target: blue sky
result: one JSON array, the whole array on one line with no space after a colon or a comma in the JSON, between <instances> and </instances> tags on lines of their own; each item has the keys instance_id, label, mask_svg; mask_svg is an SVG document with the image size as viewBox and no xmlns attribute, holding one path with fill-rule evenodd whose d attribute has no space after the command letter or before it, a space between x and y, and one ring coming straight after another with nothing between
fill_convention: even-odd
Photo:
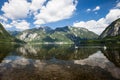
<instances>
[{"instance_id":1,"label":"blue sky","mask_svg":"<svg viewBox=\"0 0 120 80\"><path fill-rule=\"evenodd\" d=\"M61 27L67 26L82 27L86 28L98 34L100 34L111 22L120 17L120 0L1 0L0 3L0 21L4 26L7 30L22 30L39 27L42 26L48 26L52 28Z\"/></svg>"}]
</instances>

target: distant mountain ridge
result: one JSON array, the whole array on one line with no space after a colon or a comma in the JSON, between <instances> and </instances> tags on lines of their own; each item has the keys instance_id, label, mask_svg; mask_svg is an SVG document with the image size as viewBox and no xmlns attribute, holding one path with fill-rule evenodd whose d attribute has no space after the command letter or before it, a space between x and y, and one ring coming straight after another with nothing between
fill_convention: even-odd
<instances>
[{"instance_id":1,"label":"distant mountain ridge","mask_svg":"<svg viewBox=\"0 0 120 80\"><path fill-rule=\"evenodd\" d=\"M8 31L8 32L11 36L15 36L19 34L21 32L19 31Z\"/></svg>"},{"instance_id":2,"label":"distant mountain ridge","mask_svg":"<svg viewBox=\"0 0 120 80\"><path fill-rule=\"evenodd\" d=\"M98 37L98 35L84 28L79 28L68 26L64 26L66 27L62 27L54 29L54 30L49 27L45 27L35 28L27 30L24 31L19 33L16 37L19 39L29 43L78 43L82 40L87 39L93 39Z\"/></svg>"}]
</instances>

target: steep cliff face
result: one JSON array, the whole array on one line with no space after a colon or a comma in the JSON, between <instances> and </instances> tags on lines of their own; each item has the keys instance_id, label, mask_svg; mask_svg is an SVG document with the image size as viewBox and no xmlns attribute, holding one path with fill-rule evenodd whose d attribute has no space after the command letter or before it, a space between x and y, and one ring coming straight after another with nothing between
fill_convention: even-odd
<instances>
[{"instance_id":1,"label":"steep cliff face","mask_svg":"<svg viewBox=\"0 0 120 80\"><path fill-rule=\"evenodd\" d=\"M99 38L103 38L108 37L116 36L120 35L120 18L116 20L111 23L103 32L99 37Z\"/></svg>"}]
</instances>

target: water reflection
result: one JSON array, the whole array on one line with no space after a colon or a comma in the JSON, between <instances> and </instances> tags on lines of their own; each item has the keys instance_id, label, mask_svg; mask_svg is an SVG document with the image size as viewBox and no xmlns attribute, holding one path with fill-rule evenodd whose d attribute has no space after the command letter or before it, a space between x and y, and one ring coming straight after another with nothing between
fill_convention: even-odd
<instances>
[{"instance_id":1,"label":"water reflection","mask_svg":"<svg viewBox=\"0 0 120 80\"><path fill-rule=\"evenodd\" d=\"M103 49L101 50L107 58L117 66L120 67L120 47L116 46L113 47L107 46L107 49L105 50Z\"/></svg>"},{"instance_id":2,"label":"water reflection","mask_svg":"<svg viewBox=\"0 0 120 80\"><path fill-rule=\"evenodd\" d=\"M106 58L106 56L103 56L105 55L100 52L102 51L97 51L97 52L92 55L91 54L88 58L81 60L75 60L74 62L77 64L86 65L93 66L93 67L97 66L105 70L106 70L111 73L111 75L118 79L120 79L120 68L117 67Z\"/></svg>"},{"instance_id":3,"label":"water reflection","mask_svg":"<svg viewBox=\"0 0 120 80\"><path fill-rule=\"evenodd\" d=\"M102 46L79 46L79 48L75 49L75 46L71 45L24 45L16 48L11 46L10 49L2 49L6 47L1 47L0 54L1 61L0 66L0 80L119 80L120 78L120 68L114 65L114 64L118 64L119 58L116 59L113 52L114 52L114 50L111 51L113 51L112 53L108 52L108 47L105 51ZM5 55L1 57L1 53ZM1 51L3 50L6 50L6 52ZM115 58L115 62L114 59L110 60L112 59L110 58ZM110 53L109 55L107 54ZM113 55L114 57L111 56Z\"/></svg>"},{"instance_id":4,"label":"water reflection","mask_svg":"<svg viewBox=\"0 0 120 80\"><path fill-rule=\"evenodd\" d=\"M20 55L24 56L28 58L37 59L48 60L54 58L64 60L77 60L86 58L90 55L96 52L96 50L97 52L99 48L95 48L95 45L91 50L90 46L85 47L83 46L77 49L75 49L75 46L69 45L30 45L32 46L28 45L24 45L26 46L23 46L19 48L17 48L17 53Z\"/></svg>"},{"instance_id":5,"label":"water reflection","mask_svg":"<svg viewBox=\"0 0 120 80\"><path fill-rule=\"evenodd\" d=\"M35 60L27 59L22 57L16 56L10 56L6 58L5 59L2 63L0 67L0 72L3 73L2 76L1 80L14 80L18 79L23 80L33 80L31 79L36 80L40 79L47 80L116 80L116 79L112 77L110 73L103 69L99 67L95 66L94 67L89 65L82 65L72 62L60 60L51 61L49 60L40 61L42 60Z\"/></svg>"},{"instance_id":6,"label":"water reflection","mask_svg":"<svg viewBox=\"0 0 120 80\"><path fill-rule=\"evenodd\" d=\"M0 44L0 64L2 60L8 55L12 52L14 52L16 46L17 47L19 46L15 45L6 45Z\"/></svg>"}]
</instances>

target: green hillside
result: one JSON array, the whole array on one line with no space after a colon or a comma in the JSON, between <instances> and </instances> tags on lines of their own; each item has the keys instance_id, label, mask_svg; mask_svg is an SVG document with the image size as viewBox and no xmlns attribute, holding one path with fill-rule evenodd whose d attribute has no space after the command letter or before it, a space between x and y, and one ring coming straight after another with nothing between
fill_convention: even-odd
<instances>
[{"instance_id":1,"label":"green hillside","mask_svg":"<svg viewBox=\"0 0 120 80\"><path fill-rule=\"evenodd\" d=\"M9 34L4 28L2 24L0 22L0 43L4 43L2 44L7 43L24 43L24 42L18 39L17 39Z\"/></svg>"}]
</instances>

